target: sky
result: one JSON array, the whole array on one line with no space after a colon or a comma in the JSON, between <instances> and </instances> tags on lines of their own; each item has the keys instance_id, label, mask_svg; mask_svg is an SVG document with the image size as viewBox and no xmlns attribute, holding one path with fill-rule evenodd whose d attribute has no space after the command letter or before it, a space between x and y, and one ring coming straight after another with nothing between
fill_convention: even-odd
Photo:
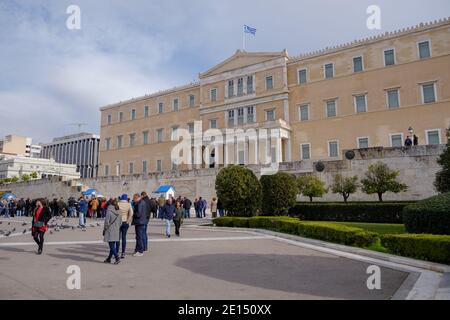
<instances>
[{"instance_id":1,"label":"sky","mask_svg":"<svg viewBox=\"0 0 450 320\"><path fill-rule=\"evenodd\" d=\"M55 137L79 132L75 123L86 123L81 130L98 134L100 130L100 107L176 86L187 84L197 79L199 73L207 70L232 55L238 49L242 49L243 24L257 28L256 36L247 36L246 51L278 52L286 48L292 56L374 35L450 16L450 0L444 0L270 0L72 0L0 0L0 139L9 133L32 137L34 143L49 142ZM378 5L381 10L381 30L369 30L366 25L367 9L371 5ZM66 12L69 5L77 5L81 11L80 29L67 29L66 22L71 15Z\"/></svg>"}]
</instances>

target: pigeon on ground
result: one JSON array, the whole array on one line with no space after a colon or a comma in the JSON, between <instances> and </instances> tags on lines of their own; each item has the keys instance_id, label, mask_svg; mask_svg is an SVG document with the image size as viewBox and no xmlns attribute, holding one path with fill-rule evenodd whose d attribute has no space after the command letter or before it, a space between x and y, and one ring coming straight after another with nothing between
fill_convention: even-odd
<instances>
[{"instance_id":1,"label":"pigeon on ground","mask_svg":"<svg viewBox=\"0 0 450 320\"><path fill-rule=\"evenodd\" d=\"M76 227L72 226L72 230L75 230L75 228Z\"/></svg>"},{"instance_id":2,"label":"pigeon on ground","mask_svg":"<svg viewBox=\"0 0 450 320\"><path fill-rule=\"evenodd\" d=\"M27 225L27 222L23 222L25 223L22 223L22 227L23 226Z\"/></svg>"},{"instance_id":3,"label":"pigeon on ground","mask_svg":"<svg viewBox=\"0 0 450 320\"><path fill-rule=\"evenodd\" d=\"M4 234L6 235L4 236L9 237L11 233L11 232L8 232Z\"/></svg>"},{"instance_id":4,"label":"pigeon on ground","mask_svg":"<svg viewBox=\"0 0 450 320\"><path fill-rule=\"evenodd\" d=\"M12 222L8 222L8 225L12 224L10 223Z\"/></svg>"},{"instance_id":5,"label":"pigeon on ground","mask_svg":"<svg viewBox=\"0 0 450 320\"><path fill-rule=\"evenodd\" d=\"M13 228L11 232L15 232L16 230L16 228Z\"/></svg>"},{"instance_id":6,"label":"pigeon on ground","mask_svg":"<svg viewBox=\"0 0 450 320\"><path fill-rule=\"evenodd\" d=\"M23 231L23 233L24 235L27 231L25 228Z\"/></svg>"},{"instance_id":7,"label":"pigeon on ground","mask_svg":"<svg viewBox=\"0 0 450 320\"><path fill-rule=\"evenodd\" d=\"M54 234L53 233L50 229L50 234Z\"/></svg>"},{"instance_id":8,"label":"pigeon on ground","mask_svg":"<svg viewBox=\"0 0 450 320\"><path fill-rule=\"evenodd\" d=\"M87 230L84 228L82 228L82 231L85 232Z\"/></svg>"},{"instance_id":9,"label":"pigeon on ground","mask_svg":"<svg viewBox=\"0 0 450 320\"><path fill-rule=\"evenodd\" d=\"M97 225L97 226L101 226L98 222Z\"/></svg>"}]
</instances>

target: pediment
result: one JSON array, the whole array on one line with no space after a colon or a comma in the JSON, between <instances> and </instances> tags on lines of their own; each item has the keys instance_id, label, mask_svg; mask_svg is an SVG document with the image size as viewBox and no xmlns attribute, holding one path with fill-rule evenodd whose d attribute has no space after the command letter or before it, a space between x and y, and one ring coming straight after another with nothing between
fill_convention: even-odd
<instances>
[{"instance_id":1,"label":"pediment","mask_svg":"<svg viewBox=\"0 0 450 320\"><path fill-rule=\"evenodd\" d=\"M287 57L287 51L285 50L281 52L270 53L262 52L251 52L251 53L239 50L237 50L235 54L229 58L205 72L200 74L200 78L204 78L212 76L229 71L235 70L267 61L282 57Z\"/></svg>"}]
</instances>

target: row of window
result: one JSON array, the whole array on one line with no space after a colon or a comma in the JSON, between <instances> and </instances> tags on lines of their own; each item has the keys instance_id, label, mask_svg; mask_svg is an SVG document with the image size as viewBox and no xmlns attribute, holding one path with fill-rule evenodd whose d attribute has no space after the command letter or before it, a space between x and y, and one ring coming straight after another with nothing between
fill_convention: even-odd
<instances>
[{"instance_id":1,"label":"row of window","mask_svg":"<svg viewBox=\"0 0 450 320\"><path fill-rule=\"evenodd\" d=\"M417 51L419 59L426 59L431 57L431 45L429 40L417 43ZM383 59L385 67L397 64L396 63L396 57L395 48L383 50ZM334 63L330 62L323 65L323 74L325 79L331 79L335 77L335 72ZM362 55L353 58L353 72L356 73L364 71L364 65L363 56ZM298 69L298 84L304 84L308 83L308 72L306 68Z\"/></svg>"},{"instance_id":2,"label":"row of window","mask_svg":"<svg viewBox=\"0 0 450 320\"><path fill-rule=\"evenodd\" d=\"M108 176L112 173L116 175L121 175L122 171L121 164L117 164L115 170L116 168L116 172L110 172L110 167L107 163L104 167L104 176ZM142 167L142 172L140 172L144 174L148 173L148 161L146 160L142 160L142 164L141 169ZM128 165L128 174L135 174L135 167L134 162L129 162ZM156 160L156 171L161 173L162 169L162 160Z\"/></svg>"},{"instance_id":3,"label":"row of window","mask_svg":"<svg viewBox=\"0 0 450 320\"><path fill-rule=\"evenodd\" d=\"M179 99L175 97L172 101L172 111L178 111L180 106ZM195 107L196 104L195 95L189 95L188 98L188 106L191 108ZM160 114L164 113L164 104L163 102L159 102L157 108L157 113ZM124 113L123 111L119 111L117 115L117 122L120 122L119 123L124 121ZM144 118L149 117L150 115L150 107L148 106L144 106ZM130 112L130 120L136 120L136 109L132 109ZM110 114L108 115L107 116L107 124L110 125L112 124L112 115Z\"/></svg>"},{"instance_id":4,"label":"row of window","mask_svg":"<svg viewBox=\"0 0 450 320\"><path fill-rule=\"evenodd\" d=\"M426 144L431 145L437 145L441 143L441 129L433 129L431 130L426 130L425 132ZM403 133L395 133L389 135L390 145L392 147L402 147L405 141ZM339 157L339 140L333 140L328 142L328 157L333 158ZM311 143L303 143L300 147L300 156L302 160L308 160L312 158L311 151ZM362 149L371 147L369 137L357 137L357 148Z\"/></svg>"},{"instance_id":5,"label":"row of window","mask_svg":"<svg viewBox=\"0 0 450 320\"><path fill-rule=\"evenodd\" d=\"M433 82L420 85L421 89L422 101L423 104L434 103L437 101L437 95L436 84L437 83ZM386 103L388 108L391 109L400 108L400 93L399 88L393 88L386 90ZM355 113L364 113L368 111L367 98L367 94L354 95L353 97ZM337 107L337 99L333 99L325 101L325 111L326 117L330 118L338 116ZM309 104L304 104L299 106L299 121L306 121L310 120Z\"/></svg>"}]
</instances>

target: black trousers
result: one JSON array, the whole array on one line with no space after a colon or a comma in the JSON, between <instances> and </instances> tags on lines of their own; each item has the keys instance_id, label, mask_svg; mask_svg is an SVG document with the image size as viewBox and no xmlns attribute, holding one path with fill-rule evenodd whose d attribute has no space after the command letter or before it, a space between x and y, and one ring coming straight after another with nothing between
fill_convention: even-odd
<instances>
[{"instance_id":1,"label":"black trousers","mask_svg":"<svg viewBox=\"0 0 450 320\"><path fill-rule=\"evenodd\" d=\"M38 231L34 233L33 237L35 241L38 245L38 247L41 251L43 249L44 239L44 234L46 233L39 231Z\"/></svg>"},{"instance_id":2,"label":"black trousers","mask_svg":"<svg viewBox=\"0 0 450 320\"><path fill-rule=\"evenodd\" d=\"M176 235L180 235L180 230L181 222L178 220L173 220L175 227L175 233Z\"/></svg>"}]
</instances>

